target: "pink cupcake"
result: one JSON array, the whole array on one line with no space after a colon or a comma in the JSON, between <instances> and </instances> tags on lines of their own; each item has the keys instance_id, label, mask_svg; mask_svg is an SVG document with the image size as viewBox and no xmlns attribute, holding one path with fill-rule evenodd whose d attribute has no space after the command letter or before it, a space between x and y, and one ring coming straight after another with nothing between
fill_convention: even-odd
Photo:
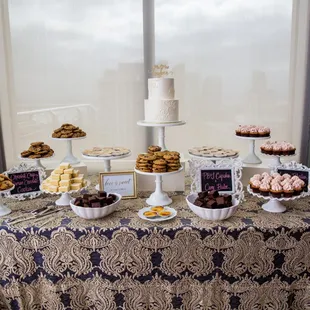
<instances>
[{"instance_id":1,"label":"pink cupcake","mask_svg":"<svg viewBox=\"0 0 310 310\"><path fill-rule=\"evenodd\" d=\"M254 180L250 185L250 186L254 193L258 193L260 192L259 188L260 189L261 182L258 180Z\"/></svg>"},{"instance_id":2,"label":"pink cupcake","mask_svg":"<svg viewBox=\"0 0 310 310\"><path fill-rule=\"evenodd\" d=\"M294 196L296 196L300 195L303 190L303 189L300 182L296 180L292 185L294 190Z\"/></svg>"},{"instance_id":3,"label":"pink cupcake","mask_svg":"<svg viewBox=\"0 0 310 310\"><path fill-rule=\"evenodd\" d=\"M250 137L258 137L259 136L258 131L256 127L252 127L249 132Z\"/></svg>"},{"instance_id":4,"label":"pink cupcake","mask_svg":"<svg viewBox=\"0 0 310 310\"><path fill-rule=\"evenodd\" d=\"M262 182L259 188L260 194L264 196L269 196L270 189L270 185L268 183L264 182L263 184Z\"/></svg>"},{"instance_id":5,"label":"pink cupcake","mask_svg":"<svg viewBox=\"0 0 310 310\"><path fill-rule=\"evenodd\" d=\"M288 183L286 183L285 185L284 183L283 190L283 196L287 198L289 198L293 196L294 192L294 188L292 184Z\"/></svg>"},{"instance_id":6,"label":"pink cupcake","mask_svg":"<svg viewBox=\"0 0 310 310\"><path fill-rule=\"evenodd\" d=\"M285 179L291 179L291 175L290 175L286 173L287 174L283 174L282 177Z\"/></svg>"},{"instance_id":7,"label":"pink cupcake","mask_svg":"<svg viewBox=\"0 0 310 310\"><path fill-rule=\"evenodd\" d=\"M279 183L276 183L272 185L271 186L270 192L273 197L277 198L281 198L283 192L283 188L282 187Z\"/></svg>"}]
</instances>

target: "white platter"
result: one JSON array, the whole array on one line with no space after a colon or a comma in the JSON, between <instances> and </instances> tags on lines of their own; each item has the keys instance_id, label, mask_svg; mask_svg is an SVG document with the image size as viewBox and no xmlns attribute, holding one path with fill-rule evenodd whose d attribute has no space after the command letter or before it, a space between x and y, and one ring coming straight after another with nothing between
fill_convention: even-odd
<instances>
[{"instance_id":1,"label":"white platter","mask_svg":"<svg viewBox=\"0 0 310 310\"><path fill-rule=\"evenodd\" d=\"M137 125L141 126L150 127L169 127L185 125L186 123L186 122L182 120L174 122L157 123L153 122L147 122L143 120L141 120L137 122Z\"/></svg>"},{"instance_id":2,"label":"white platter","mask_svg":"<svg viewBox=\"0 0 310 310\"><path fill-rule=\"evenodd\" d=\"M107 160L115 160L125 158L131 156L131 152L129 152L129 153L121 155L109 156L92 156L84 155L82 152L82 157L86 159L93 160L102 160L100 161Z\"/></svg>"},{"instance_id":3,"label":"white platter","mask_svg":"<svg viewBox=\"0 0 310 310\"><path fill-rule=\"evenodd\" d=\"M81 140L86 138L87 136L80 137L70 138L55 138L51 136L51 139L55 140L64 141L68 141Z\"/></svg>"},{"instance_id":4,"label":"white platter","mask_svg":"<svg viewBox=\"0 0 310 310\"><path fill-rule=\"evenodd\" d=\"M155 173L157 172L144 172L139 170L135 168L134 171L139 174L143 175L154 176L162 176L175 174L180 172L184 169L182 165L181 168L179 170L171 172Z\"/></svg>"},{"instance_id":5,"label":"white platter","mask_svg":"<svg viewBox=\"0 0 310 310\"><path fill-rule=\"evenodd\" d=\"M216 161L228 159L235 159L239 157L239 153L235 155L231 156L219 157L214 157L204 156L194 155L190 153L189 152L190 157L198 159L203 159L207 160Z\"/></svg>"},{"instance_id":6,"label":"white platter","mask_svg":"<svg viewBox=\"0 0 310 310\"><path fill-rule=\"evenodd\" d=\"M236 135L234 136L241 139L250 140L263 140L270 139L271 137L271 135L266 137L252 137L240 136Z\"/></svg>"},{"instance_id":7,"label":"white platter","mask_svg":"<svg viewBox=\"0 0 310 310\"><path fill-rule=\"evenodd\" d=\"M146 207L138 211L138 215L141 219L153 222L160 222L169 220L173 218L177 215L177 211L173 208L172 208L165 206L164 209L171 212L172 214L168 217L160 217L160 216L153 218L148 218L143 215L143 213L147 211L151 211L151 207Z\"/></svg>"}]
</instances>

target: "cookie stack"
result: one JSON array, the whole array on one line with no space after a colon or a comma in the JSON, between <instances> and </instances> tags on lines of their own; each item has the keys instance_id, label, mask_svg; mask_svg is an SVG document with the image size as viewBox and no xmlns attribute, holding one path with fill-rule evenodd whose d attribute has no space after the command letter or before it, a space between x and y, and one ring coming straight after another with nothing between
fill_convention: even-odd
<instances>
[{"instance_id":1,"label":"cookie stack","mask_svg":"<svg viewBox=\"0 0 310 310\"><path fill-rule=\"evenodd\" d=\"M26 158L35 159L51 157L54 153L54 151L46 144L43 143L45 142L34 142L32 143L31 143L29 148L21 153L21 157Z\"/></svg>"},{"instance_id":2,"label":"cookie stack","mask_svg":"<svg viewBox=\"0 0 310 310\"><path fill-rule=\"evenodd\" d=\"M156 173L160 173L171 172L179 170L181 166L180 161L180 155L178 152L170 151L161 151L161 148L158 146L149 146L147 154L139 154L136 163L136 169L140 170L140 171L152 173L152 172Z\"/></svg>"},{"instance_id":3,"label":"cookie stack","mask_svg":"<svg viewBox=\"0 0 310 310\"><path fill-rule=\"evenodd\" d=\"M7 175L1 174L0 175L0 191L8 190L9 189L13 187L14 185L11 179L6 176Z\"/></svg>"},{"instance_id":4,"label":"cookie stack","mask_svg":"<svg viewBox=\"0 0 310 310\"><path fill-rule=\"evenodd\" d=\"M75 126L71 124L65 123L67 124L64 124L59 128L55 130L54 131L52 135L53 138L77 138L86 136L86 133L78 127Z\"/></svg>"}]
</instances>

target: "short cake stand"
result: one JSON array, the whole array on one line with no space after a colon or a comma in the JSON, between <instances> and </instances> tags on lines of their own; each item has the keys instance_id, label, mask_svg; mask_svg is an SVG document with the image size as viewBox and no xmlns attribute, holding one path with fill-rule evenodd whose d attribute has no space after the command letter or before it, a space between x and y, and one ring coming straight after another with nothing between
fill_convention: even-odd
<instances>
[{"instance_id":1,"label":"short cake stand","mask_svg":"<svg viewBox=\"0 0 310 310\"><path fill-rule=\"evenodd\" d=\"M163 123L159 123L147 122L142 120L137 122L137 125L147 127L154 127L158 128L158 146L160 146L162 151L167 150L167 148L165 144L165 128L167 127L171 127L184 125L187 123L184 121L180 121Z\"/></svg>"},{"instance_id":2,"label":"short cake stand","mask_svg":"<svg viewBox=\"0 0 310 310\"><path fill-rule=\"evenodd\" d=\"M72 141L77 140L81 140L86 138L86 136L82 136L84 137L72 138L54 138L52 137L53 140L64 141L66 141L67 147L67 154L63 160L61 161L64 162L72 164L77 164L81 161L76 157L74 156L72 152Z\"/></svg>"},{"instance_id":3,"label":"short cake stand","mask_svg":"<svg viewBox=\"0 0 310 310\"><path fill-rule=\"evenodd\" d=\"M297 196L293 196L289 198L281 197L283 198L277 198L270 196L264 196L258 193L254 193L248 184L247 189L247 190L250 194L259 198L262 198L270 201L262 205L262 208L266 211L274 213L281 213L285 211L286 211L286 207L280 202L282 201L290 201L308 196L309 194L305 192L303 192L299 195Z\"/></svg>"},{"instance_id":4,"label":"short cake stand","mask_svg":"<svg viewBox=\"0 0 310 310\"><path fill-rule=\"evenodd\" d=\"M238 136L236 135L237 138L242 139L249 140L250 142L249 148L249 152L248 156L244 159L243 158L243 163L248 164L261 164L262 162L260 158L256 155L255 150L255 141L258 140L263 140L270 139L270 136L266 137L254 137Z\"/></svg>"},{"instance_id":5,"label":"short cake stand","mask_svg":"<svg viewBox=\"0 0 310 310\"><path fill-rule=\"evenodd\" d=\"M47 160L52 158L56 155L55 154L54 152L53 155L49 157L34 158L30 158L19 156L19 159L22 161L34 161L35 163L35 167L39 168L43 168L44 170L47 168L42 165L41 160Z\"/></svg>"},{"instance_id":6,"label":"short cake stand","mask_svg":"<svg viewBox=\"0 0 310 310\"><path fill-rule=\"evenodd\" d=\"M153 206L163 206L168 205L172 203L172 199L170 198L169 197L167 193L163 191L162 187L163 179L162 181L163 176L175 174L180 172L184 169L183 168L182 166L179 170L171 172L159 173L143 172L135 168L135 172L138 174L151 176L155 176L156 177L155 184L156 182L156 187L155 192L151 194L149 198L146 201L147 204Z\"/></svg>"},{"instance_id":7,"label":"short cake stand","mask_svg":"<svg viewBox=\"0 0 310 310\"><path fill-rule=\"evenodd\" d=\"M0 216L3 216L7 215L11 213L11 209L5 205L3 201L3 197L2 194L4 194L8 193L14 189L15 188L15 184L14 186L6 190L4 190L0 191Z\"/></svg>"},{"instance_id":8,"label":"short cake stand","mask_svg":"<svg viewBox=\"0 0 310 310\"><path fill-rule=\"evenodd\" d=\"M296 154L288 155L272 155L264 153L260 153L263 155L268 157L272 157L273 158L272 167L276 167L282 165L281 158L287 158L291 157L296 156Z\"/></svg>"}]
</instances>

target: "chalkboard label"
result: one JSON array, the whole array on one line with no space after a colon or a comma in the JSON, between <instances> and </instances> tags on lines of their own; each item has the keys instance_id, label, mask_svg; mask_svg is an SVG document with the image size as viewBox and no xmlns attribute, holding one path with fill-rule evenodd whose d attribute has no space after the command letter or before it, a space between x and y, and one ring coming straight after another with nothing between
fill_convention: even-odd
<instances>
[{"instance_id":1,"label":"chalkboard label","mask_svg":"<svg viewBox=\"0 0 310 310\"><path fill-rule=\"evenodd\" d=\"M22 171L24 172L8 173L8 177L11 179L15 186L14 190L11 191L11 195L22 195L35 192L39 192L40 190L40 184L41 184L39 171Z\"/></svg>"},{"instance_id":2,"label":"chalkboard label","mask_svg":"<svg viewBox=\"0 0 310 310\"><path fill-rule=\"evenodd\" d=\"M304 181L307 186L308 186L309 182L309 171L305 170L290 169L280 168L276 171L281 175L286 174L286 173L292 176L298 176L300 179Z\"/></svg>"},{"instance_id":3,"label":"chalkboard label","mask_svg":"<svg viewBox=\"0 0 310 310\"><path fill-rule=\"evenodd\" d=\"M205 191L216 190L221 192L232 193L233 193L235 189L235 185L234 174L233 169L219 168L213 168L215 169L207 168L202 168L201 170L200 189L201 191Z\"/></svg>"}]
</instances>

